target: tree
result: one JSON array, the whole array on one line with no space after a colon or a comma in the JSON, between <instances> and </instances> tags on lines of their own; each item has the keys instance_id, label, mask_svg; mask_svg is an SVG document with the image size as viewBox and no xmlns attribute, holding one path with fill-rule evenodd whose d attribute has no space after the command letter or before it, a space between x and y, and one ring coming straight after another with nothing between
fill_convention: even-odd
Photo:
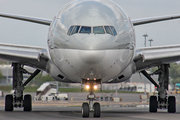
<instances>
[{"instance_id":1,"label":"tree","mask_svg":"<svg viewBox=\"0 0 180 120\"><path fill-rule=\"evenodd\" d=\"M170 66L169 71L169 75L171 79L170 78L170 83L171 81L174 86L176 83L180 83L180 64L176 63L171 63ZM151 69L152 73L156 71L158 68L159 67L154 67Z\"/></svg>"},{"instance_id":2,"label":"tree","mask_svg":"<svg viewBox=\"0 0 180 120\"><path fill-rule=\"evenodd\" d=\"M180 77L176 77L178 78L172 79L172 84L175 85L176 83L180 83Z\"/></svg>"},{"instance_id":3,"label":"tree","mask_svg":"<svg viewBox=\"0 0 180 120\"><path fill-rule=\"evenodd\" d=\"M172 63L169 71L170 76L172 79L176 79L176 78L180 77L180 65L179 65L176 63Z\"/></svg>"},{"instance_id":4,"label":"tree","mask_svg":"<svg viewBox=\"0 0 180 120\"><path fill-rule=\"evenodd\" d=\"M3 74L2 74L0 70L0 83L3 77L4 78Z\"/></svg>"},{"instance_id":5,"label":"tree","mask_svg":"<svg viewBox=\"0 0 180 120\"><path fill-rule=\"evenodd\" d=\"M43 77L41 73L40 73L28 84L31 85L33 84L39 86L45 82L52 81L56 81L48 74L44 76Z\"/></svg>"},{"instance_id":6,"label":"tree","mask_svg":"<svg viewBox=\"0 0 180 120\"><path fill-rule=\"evenodd\" d=\"M41 79L43 82L51 81L55 81L48 73L46 76L42 76Z\"/></svg>"},{"instance_id":7,"label":"tree","mask_svg":"<svg viewBox=\"0 0 180 120\"><path fill-rule=\"evenodd\" d=\"M170 76L172 80L171 81L175 86L176 83L180 83L180 64L175 63L171 63L171 66L169 70L169 76Z\"/></svg>"}]
</instances>

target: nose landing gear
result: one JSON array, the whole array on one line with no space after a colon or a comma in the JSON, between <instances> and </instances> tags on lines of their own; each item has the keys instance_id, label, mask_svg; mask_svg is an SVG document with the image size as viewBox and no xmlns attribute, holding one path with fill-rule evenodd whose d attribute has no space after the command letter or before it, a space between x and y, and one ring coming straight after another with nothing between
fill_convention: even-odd
<instances>
[{"instance_id":1,"label":"nose landing gear","mask_svg":"<svg viewBox=\"0 0 180 120\"><path fill-rule=\"evenodd\" d=\"M100 104L97 102L95 102L93 106L94 110L94 117L100 117Z\"/></svg>"},{"instance_id":2,"label":"nose landing gear","mask_svg":"<svg viewBox=\"0 0 180 120\"><path fill-rule=\"evenodd\" d=\"M101 110L100 105L98 102L95 102L93 105L93 102L96 98L95 94L93 92L94 88L98 87L97 86L97 84L101 84L101 87L102 85L100 81L96 81L92 80L93 81L87 80L85 82L84 80L82 84L88 84L89 88L88 86L90 92L87 96L87 100L89 100L89 103L86 103L86 102L82 104L82 117L89 117L89 112L94 112L94 115L92 116L96 117L100 117ZM102 87L100 88L102 89ZM97 87L94 87L95 86Z\"/></svg>"},{"instance_id":3,"label":"nose landing gear","mask_svg":"<svg viewBox=\"0 0 180 120\"><path fill-rule=\"evenodd\" d=\"M89 104L87 103L83 103L82 106L82 117L89 117Z\"/></svg>"}]
</instances>

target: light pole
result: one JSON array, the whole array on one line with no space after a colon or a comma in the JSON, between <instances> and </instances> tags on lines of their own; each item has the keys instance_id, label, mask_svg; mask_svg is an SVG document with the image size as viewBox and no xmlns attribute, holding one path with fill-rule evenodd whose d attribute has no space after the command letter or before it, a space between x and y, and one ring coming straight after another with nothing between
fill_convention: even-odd
<instances>
[{"instance_id":1,"label":"light pole","mask_svg":"<svg viewBox=\"0 0 180 120\"><path fill-rule=\"evenodd\" d=\"M153 39L149 39L148 41L150 42L150 46L153 44L151 44L153 41Z\"/></svg>"},{"instance_id":2,"label":"light pole","mask_svg":"<svg viewBox=\"0 0 180 120\"><path fill-rule=\"evenodd\" d=\"M144 93L146 96L146 79L144 79ZM148 37L147 33L142 36L145 38L144 46L146 47L146 38Z\"/></svg>"},{"instance_id":3,"label":"light pole","mask_svg":"<svg viewBox=\"0 0 180 120\"><path fill-rule=\"evenodd\" d=\"M150 48L152 44L151 44L153 41L153 39L149 39L148 41L150 42ZM150 84L150 92L152 92L151 83ZM150 72L152 73L152 68L150 68Z\"/></svg>"},{"instance_id":4,"label":"light pole","mask_svg":"<svg viewBox=\"0 0 180 120\"><path fill-rule=\"evenodd\" d=\"M6 80L6 81L8 84L9 86L11 84L8 78L9 74L9 69L8 71L9 67L8 69L9 61L7 61L7 68L6 66L7 70L6 73L7 71Z\"/></svg>"},{"instance_id":5,"label":"light pole","mask_svg":"<svg viewBox=\"0 0 180 120\"><path fill-rule=\"evenodd\" d=\"M142 36L145 37L144 47L145 46L146 47L146 37L149 37L147 36L149 35L145 34Z\"/></svg>"}]
</instances>

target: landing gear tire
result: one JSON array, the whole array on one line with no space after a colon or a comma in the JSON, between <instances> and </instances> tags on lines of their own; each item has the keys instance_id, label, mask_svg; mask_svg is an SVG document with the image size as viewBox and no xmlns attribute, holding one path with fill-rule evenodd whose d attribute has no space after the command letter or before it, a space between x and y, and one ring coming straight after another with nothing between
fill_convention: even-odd
<instances>
[{"instance_id":1,"label":"landing gear tire","mask_svg":"<svg viewBox=\"0 0 180 120\"><path fill-rule=\"evenodd\" d=\"M25 95L24 98L24 111L31 111L32 109L32 99L31 95Z\"/></svg>"},{"instance_id":2,"label":"landing gear tire","mask_svg":"<svg viewBox=\"0 0 180 120\"><path fill-rule=\"evenodd\" d=\"M171 113L175 113L176 111L176 98L173 96L169 96L168 99L168 112Z\"/></svg>"},{"instance_id":3,"label":"landing gear tire","mask_svg":"<svg viewBox=\"0 0 180 120\"><path fill-rule=\"evenodd\" d=\"M100 110L101 112L100 107L100 105L97 101L96 104L95 102L93 106L94 108L94 117L100 117Z\"/></svg>"},{"instance_id":4,"label":"landing gear tire","mask_svg":"<svg viewBox=\"0 0 180 120\"><path fill-rule=\"evenodd\" d=\"M82 106L82 117L89 117L89 104L87 103L83 103Z\"/></svg>"},{"instance_id":5,"label":"landing gear tire","mask_svg":"<svg viewBox=\"0 0 180 120\"><path fill-rule=\"evenodd\" d=\"M156 96L150 96L149 107L149 112L157 112L158 105L157 98Z\"/></svg>"},{"instance_id":6,"label":"landing gear tire","mask_svg":"<svg viewBox=\"0 0 180 120\"><path fill-rule=\"evenodd\" d=\"M5 111L13 111L13 95L6 95L5 102Z\"/></svg>"}]
</instances>

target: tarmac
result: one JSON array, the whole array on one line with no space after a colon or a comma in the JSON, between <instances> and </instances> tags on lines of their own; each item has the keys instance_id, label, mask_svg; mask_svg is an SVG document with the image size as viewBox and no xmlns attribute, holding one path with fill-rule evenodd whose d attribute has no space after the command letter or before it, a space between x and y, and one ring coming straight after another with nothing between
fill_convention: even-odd
<instances>
[{"instance_id":1,"label":"tarmac","mask_svg":"<svg viewBox=\"0 0 180 120\"><path fill-rule=\"evenodd\" d=\"M177 112L175 113L167 113L167 110L158 110L158 112L156 113L149 113L148 110L148 106L130 107L122 107L116 106L118 107L110 107L102 106L101 109L101 117L99 118L94 118L93 116L93 112L90 113L90 117L88 118L82 118L81 111L81 107L67 107L49 106L38 106L36 107L34 106L32 111L30 112L24 112L22 108L20 109L18 108L16 109L12 112L5 112L3 106L0 107L0 120L63 120L65 119L70 120L74 120L78 119L79 120L86 119L90 119L109 120L118 120L116 119L123 120L179 120L180 114L180 107L178 104L177 108Z\"/></svg>"},{"instance_id":2,"label":"tarmac","mask_svg":"<svg viewBox=\"0 0 180 120\"><path fill-rule=\"evenodd\" d=\"M149 108L148 101L146 102L137 101L135 97L134 102L128 101L125 100L126 97L124 97L124 101L117 102L109 101L99 101L101 105L101 117L99 118L94 118L93 116L93 112L90 113L90 117L88 118L82 118L81 112L81 108L82 102L88 101L84 100L78 100L70 101L72 100L64 101L33 101L33 108L31 112L25 112L24 113L23 108L15 108L13 112L5 112L4 109L4 101L2 98L0 101L0 120L62 120L66 119L69 120L74 120L78 119L79 120L84 119L115 120L119 119L120 120L179 120L180 118L180 105L179 101L180 99L180 95L176 95L177 103L176 109L177 113L167 113L167 109L158 109L158 113L149 113ZM129 98L130 97L133 101L133 96L137 96L138 94L137 95L131 94L129 94L127 98ZM122 96L124 95L119 94Z\"/></svg>"}]
</instances>

